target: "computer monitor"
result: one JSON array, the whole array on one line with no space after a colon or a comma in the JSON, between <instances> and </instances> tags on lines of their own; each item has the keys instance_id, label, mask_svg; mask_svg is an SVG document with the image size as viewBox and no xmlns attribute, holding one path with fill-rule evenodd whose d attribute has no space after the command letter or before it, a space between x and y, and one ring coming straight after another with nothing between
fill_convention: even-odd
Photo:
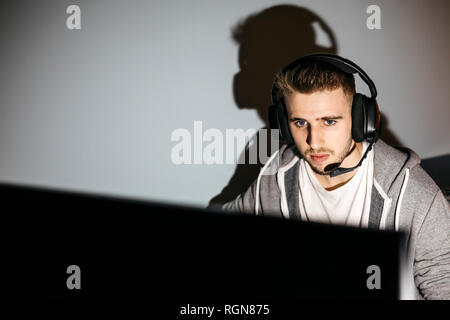
<instances>
[{"instance_id":1,"label":"computer monitor","mask_svg":"<svg viewBox=\"0 0 450 320\"><path fill-rule=\"evenodd\" d=\"M402 233L389 232L229 213L183 206L3 184L0 188L7 251L4 261L10 296L59 299L150 298L162 301L211 301L245 301L333 299L399 299L401 254L404 239Z\"/></svg>"}]
</instances>

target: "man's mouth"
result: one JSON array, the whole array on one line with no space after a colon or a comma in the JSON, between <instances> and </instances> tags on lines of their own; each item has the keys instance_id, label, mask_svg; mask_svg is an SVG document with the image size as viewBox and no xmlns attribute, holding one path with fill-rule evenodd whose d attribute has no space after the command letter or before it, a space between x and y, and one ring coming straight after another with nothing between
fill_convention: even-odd
<instances>
[{"instance_id":1,"label":"man's mouth","mask_svg":"<svg viewBox=\"0 0 450 320\"><path fill-rule=\"evenodd\" d=\"M329 154L312 154L311 157L312 160L316 162L322 162L326 161L329 157Z\"/></svg>"}]
</instances>

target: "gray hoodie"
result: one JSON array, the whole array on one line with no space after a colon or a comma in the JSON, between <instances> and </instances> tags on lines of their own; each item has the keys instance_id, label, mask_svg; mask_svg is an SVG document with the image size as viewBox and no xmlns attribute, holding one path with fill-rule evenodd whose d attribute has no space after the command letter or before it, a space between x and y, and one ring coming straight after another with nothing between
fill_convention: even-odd
<instances>
[{"instance_id":1,"label":"gray hoodie","mask_svg":"<svg viewBox=\"0 0 450 320\"><path fill-rule=\"evenodd\" d=\"M374 181L372 190L369 220L369 228L384 230L401 230L407 234L408 244L408 262L402 276L407 278L402 281L401 292L412 291L413 295L406 296L402 293L403 298L432 299L450 299L450 206L440 189L428 174L422 169L418 155L410 149L390 146L379 139L374 145ZM295 145L288 146L283 145L269 160L261 170L259 176L249 188L234 200L223 205L224 210L268 216L274 216L292 219L300 219L298 174L300 156L296 151Z\"/></svg>"}]
</instances>

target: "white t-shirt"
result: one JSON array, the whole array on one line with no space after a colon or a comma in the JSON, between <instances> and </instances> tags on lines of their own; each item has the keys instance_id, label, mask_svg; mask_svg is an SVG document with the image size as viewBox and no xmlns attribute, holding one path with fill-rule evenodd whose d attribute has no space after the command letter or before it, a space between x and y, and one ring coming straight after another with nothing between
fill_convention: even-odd
<instances>
[{"instance_id":1,"label":"white t-shirt","mask_svg":"<svg viewBox=\"0 0 450 320\"><path fill-rule=\"evenodd\" d=\"M350 181L338 188L328 192L320 183L315 176L311 167L304 159L300 159L299 176L299 206L302 220L309 221L360 227L368 227L374 166L373 161L373 148L368 154L366 159L362 162L361 166L356 169L357 171ZM364 141L362 156L370 143Z\"/></svg>"}]
</instances>

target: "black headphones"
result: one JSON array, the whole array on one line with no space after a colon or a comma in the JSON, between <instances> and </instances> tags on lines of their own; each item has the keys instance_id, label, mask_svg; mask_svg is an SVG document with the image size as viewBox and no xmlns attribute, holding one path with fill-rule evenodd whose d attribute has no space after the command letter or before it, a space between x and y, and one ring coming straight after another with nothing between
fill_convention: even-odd
<instances>
[{"instance_id":1,"label":"black headphones","mask_svg":"<svg viewBox=\"0 0 450 320\"><path fill-rule=\"evenodd\" d=\"M343 72L352 74L358 73L362 80L368 85L371 94L371 98L359 93L355 93L353 98L352 107L352 137L355 142L360 142L364 140L372 144L376 142L381 131L381 117L376 100L377 92L375 85L365 72L357 65L351 61L336 55L324 53L316 53L304 56L292 62L281 70L279 74L283 74L294 69L302 63L308 61L322 61L333 65ZM290 132L287 112L283 97L276 99L280 90L274 81L271 92L272 104L269 108L269 115L270 127L273 129L279 129L280 139L289 144L295 143Z\"/></svg>"}]
</instances>

